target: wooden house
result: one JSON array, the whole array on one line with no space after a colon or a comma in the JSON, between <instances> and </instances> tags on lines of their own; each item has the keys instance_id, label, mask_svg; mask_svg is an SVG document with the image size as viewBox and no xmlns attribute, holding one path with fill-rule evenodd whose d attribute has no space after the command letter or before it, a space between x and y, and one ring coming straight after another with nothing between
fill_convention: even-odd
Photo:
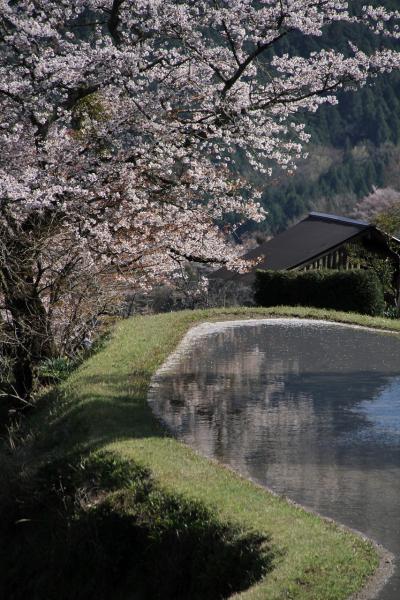
<instances>
[{"instance_id":1,"label":"wooden house","mask_svg":"<svg viewBox=\"0 0 400 600\"><path fill-rule=\"evenodd\" d=\"M400 240L387 235L371 224L366 222L333 215L315 212L311 212L306 218L275 237L263 243L246 254L242 257L251 260L258 259L258 264L245 274L240 274L229 271L225 268L220 269L213 274L213 278L220 278L226 280L238 280L245 284L251 284L254 279L256 269L289 270L295 269L302 270L327 268L332 269L344 269L365 268L365 257L374 256L393 262L396 280L400 277L399 270Z\"/></svg>"}]
</instances>

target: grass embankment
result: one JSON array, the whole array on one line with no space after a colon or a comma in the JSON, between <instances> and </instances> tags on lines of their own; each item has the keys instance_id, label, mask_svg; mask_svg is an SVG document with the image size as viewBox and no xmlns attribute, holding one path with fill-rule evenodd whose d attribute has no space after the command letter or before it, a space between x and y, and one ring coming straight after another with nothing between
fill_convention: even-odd
<instances>
[{"instance_id":1,"label":"grass embankment","mask_svg":"<svg viewBox=\"0 0 400 600\"><path fill-rule=\"evenodd\" d=\"M400 330L400 322L352 314L314 309L280 307L271 309L219 309L190 311L135 318L121 322L115 327L104 349L84 363L58 390L56 402L39 441L42 453L60 457L75 452L84 453L99 449L111 451L124 459L131 459L150 470L161 489L188 499L202 502L222 522L229 522L245 530L256 531L267 536L274 551L273 568L259 583L239 595L244 599L278 599L337 600L346 598L360 587L377 566L379 559L370 543L272 495L227 469L198 455L188 447L167 435L153 416L146 400L150 377L171 352L191 326L206 321L275 316L294 316L328 319L383 329ZM43 414L39 413L34 419L43 430Z\"/></svg>"}]
</instances>

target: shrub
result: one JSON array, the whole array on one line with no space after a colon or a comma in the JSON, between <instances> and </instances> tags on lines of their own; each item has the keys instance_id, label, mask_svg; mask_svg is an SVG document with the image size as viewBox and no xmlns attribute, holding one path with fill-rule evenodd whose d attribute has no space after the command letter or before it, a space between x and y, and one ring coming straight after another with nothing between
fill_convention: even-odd
<instances>
[{"instance_id":1,"label":"shrub","mask_svg":"<svg viewBox=\"0 0 400 600\"><path fill-rule=\"evenodd\" d=\"M382 315L385 305L382 287L375 273L365 270L341 271L324 270L306 271L264 271L258 270L256 274L255 289L255 300L257 304L262 306L291 305L311 306L374 315Z\"/></svg>"},{"instance_id":2,"label":"shrub","mask_svg":"<svg viewBox=\"0 0 400 600\"><path fill-rule=\"evenodd\" d=\"M66 379L76 367L76 362L66 357L57 357L51 358L45 360L39 365L37 374L40 381L48 383L56 383Z\"/></svg>"}]
</instances>

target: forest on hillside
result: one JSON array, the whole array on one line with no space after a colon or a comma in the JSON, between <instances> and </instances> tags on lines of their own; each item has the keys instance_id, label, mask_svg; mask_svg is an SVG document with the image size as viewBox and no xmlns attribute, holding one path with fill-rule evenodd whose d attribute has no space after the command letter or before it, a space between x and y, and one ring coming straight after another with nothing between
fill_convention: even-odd
<instances>
[{"instance_id":1,"label":"forest on hillside","mask_svg":"<svg viewBox=\"0 0 400 600\"><path fill-rule=\"evenodd\" d=\"M254 175L243 161L241 168L241 174L263 190L262 202L268 213L267 219L261 224L247 225L239 232L254 230L261 231L269 235L278 233L310 210L318 210L346 215L351 215L356 204L376 189L387 188L400 190L400 178L398 171L400 160L400 75L396 72L377 77L357 92L341 91L337 106L324 105L314 114L308 114L305 118L308 132L312 134L308 158L301 161L293 176L284 171L275 170L272 178L267 181ZM290 42L285 39L281 41L279 53L295 52L303 56L322 47L332 47L346 55L349 51L349 41L365 52L369 52L379 48L381 42L377 37L361 28L354 27L348 24L339 23L331 26L322 38L290 37ZM398 8L397 1L387 1L381 3L388 8ZM391 41L393 48L400 47L400 42ZM357 10L359 2L353 2L353 9Z\"/></svg>"}]
</instances>

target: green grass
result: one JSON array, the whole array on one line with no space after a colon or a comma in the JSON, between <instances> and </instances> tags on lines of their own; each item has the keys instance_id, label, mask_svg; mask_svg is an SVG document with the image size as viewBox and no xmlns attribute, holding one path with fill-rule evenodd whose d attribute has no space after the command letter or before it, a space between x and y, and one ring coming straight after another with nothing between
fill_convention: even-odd
<instances>
[{"instance_id":1,"label":"green grass","mask_svg":"<svg viewBox=\"0 0 400 600\"><path fill-rule=\"evenodd\" d=\"M175 347L190 327L204 321L275 316L293 316L326 319L378 328L400 331L400 321L315 309L278 307L270 309L216 309L178 312L146 317L138 317L117 323L105 348L89 359L60 386L45 428L43 424L44 413L39 412L31 423L44 431L38 441L42 453L59 456L76 451L84 452L96 449L109 450L150 469L159 485L167 492L178 493L190 500L202 501L220 519L268 536L277 553L273 570L261 582L239 595L243 599L280 599L335 600L344 599L359 588L378 566L378 556L370 543L271 494L224 467L202 457L185 445L167 435L152 414L146 400L150 378Z\"/></svg>"}]
</instances>

